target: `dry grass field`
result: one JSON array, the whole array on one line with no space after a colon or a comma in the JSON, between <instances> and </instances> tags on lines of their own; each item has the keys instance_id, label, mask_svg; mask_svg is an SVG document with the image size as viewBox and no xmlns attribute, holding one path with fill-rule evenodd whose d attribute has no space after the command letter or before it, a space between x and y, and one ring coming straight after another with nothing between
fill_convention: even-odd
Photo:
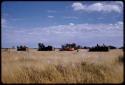
<instances>
[{"instance_id":1,"label":"dry grass field","mask_svg":"<svg viewBox=\"0 0 125 85\"><path fill-rule=\"evenodd\" d=\"M29 52L21 51L16 51L16 49L10 49L10 51L8 51L4 49L2 49L2 55L1 60L2 65L1 69L2 71L1 76L3 84L4 83L122 83L124 79L123 74L124 74L123 67L123 62L118 59L121 57L123 57L123 50L119 49L111 50L108 52L88 52L88 50L82 49L81 48L79 52L75 51L58 51L56 48L56 51L38 51L35 49L29 49Z\"/></svg>"}]
</instances>

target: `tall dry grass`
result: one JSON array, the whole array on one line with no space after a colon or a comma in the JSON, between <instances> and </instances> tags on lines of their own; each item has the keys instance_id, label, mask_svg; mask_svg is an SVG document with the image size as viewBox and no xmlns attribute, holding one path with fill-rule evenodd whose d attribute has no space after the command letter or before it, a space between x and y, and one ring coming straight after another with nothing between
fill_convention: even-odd
<instances>
[{"instance_id":1,"label":"tall dry grass","mask_svg":"<svg viewBox=\"0 0 125 85\"><path fill-rule=\"evenodd\" d=\"M7 52L2 52L2 82L5 83L122 83L124 79L123 78L123 62L119 61L119 56L122 56L123 58L123 52L120 50L114 50L110 52L99 53L83 51L78 52L37 52L33 50L31 50L29 56L28 55L26 52L19 52L13 51L9 53L11 54L7 54Z\"/></svg>"}]
</instances>

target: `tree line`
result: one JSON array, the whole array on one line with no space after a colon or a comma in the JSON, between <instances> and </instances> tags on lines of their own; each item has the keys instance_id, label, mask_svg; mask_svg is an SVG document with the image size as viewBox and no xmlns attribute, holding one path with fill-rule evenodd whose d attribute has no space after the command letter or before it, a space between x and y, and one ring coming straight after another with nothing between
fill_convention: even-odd
<instances>
[{"instance_id":1,"label":"tree line","mask_svg":"<svg viewBox=\"0 0 125 85\"><path fill-rule=\"evenodd\" d=\"M84 47L80 45L78 45L75 43L67 43L63 45L61 45L60 51L71 51L81 49L89 49L90 53L92 51L109 51L109 49L118 49L116 47L111 45L107 46L103 44L104 45L98 45L97 43L97 45L93 47L89 47L85 46ZM40 51L52 51L56 49L52 46L51 45L45 46L44 43L38 43L38 47L37 50ZM17 46L17 51L26 51L28 47L24 45L19 45L21 46ZM121 49L123 49L123 47L118 48Z\"/></svg>"}]
</instances>

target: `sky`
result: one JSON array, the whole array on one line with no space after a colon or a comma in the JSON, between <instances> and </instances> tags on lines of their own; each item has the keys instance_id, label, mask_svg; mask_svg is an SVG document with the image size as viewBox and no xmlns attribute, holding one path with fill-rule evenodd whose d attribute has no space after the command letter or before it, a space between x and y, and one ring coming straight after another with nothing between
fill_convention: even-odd
<instances>
[{"instance_id":1,"label":"sky","mask_svg":"<svg viewBox=\"0 0 125 85\"><path fill-rule=\"evenodd\" d=\"M119 47L123 46L123 2L119 1L32 1L28 2L24 1L4 1L6 2L2 2L1 13L2 16L1 19L2 44L2 48L10 47L20 45L25 45L32 48L33 47L38 47L38 42L44 43L47 47L47 45L51 45L54 47L62 47L60 46L66 43L75 43L82 46L95 46L97 43L101 45L103 44L108 45L113 45L117 47Z\"/></svg>"}]
</instances>

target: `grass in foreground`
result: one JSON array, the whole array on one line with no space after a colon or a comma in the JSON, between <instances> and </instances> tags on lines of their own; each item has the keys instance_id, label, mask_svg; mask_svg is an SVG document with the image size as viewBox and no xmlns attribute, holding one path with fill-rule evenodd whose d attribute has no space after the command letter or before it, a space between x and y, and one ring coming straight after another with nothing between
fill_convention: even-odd
<instances>
[{"instance_id":1,"label":"grass in foreground","mask_svg":"<svg viewBox=\"0 0 125 85\"><path fill-rule=\"evenodd\" d=\"M98 53L88 52L84 51L84 50L77 53L73 52L37 52L31 49L30 54L31 55L27 55L27 52L21 52L11 51L10 53L6 52L2 52L2 82L5 83L122 83L124 79L123 76L123 69L124 57L121 50L113 50L109 52L102 52L104 53L96 52Z\"/></svg>"},{"instance_id":2,"label":"grass in foreground","mask_svg":"<svg viewBox=\"0 0 125 85\"><path fill-rule=\"evenodd\" d=\"M114 70L113 67L115 68L115 64L112 68L109 67L111 66L107 67L103 65L98 65L90 63L82 62L80 63L71 63L65 66L66 65L60 65L62 64L56 65L48 65L45 69L35 68L32 66L28 66L22 65L17 68L15 67L14 71L15 72L11 73L11 78L7 79L4 78L9 78L4 76L3 80L3 83L113 83L117 82L121 83L123 78L123 75L117 76L117 74Z\"/></svg>"}]
</instances>

